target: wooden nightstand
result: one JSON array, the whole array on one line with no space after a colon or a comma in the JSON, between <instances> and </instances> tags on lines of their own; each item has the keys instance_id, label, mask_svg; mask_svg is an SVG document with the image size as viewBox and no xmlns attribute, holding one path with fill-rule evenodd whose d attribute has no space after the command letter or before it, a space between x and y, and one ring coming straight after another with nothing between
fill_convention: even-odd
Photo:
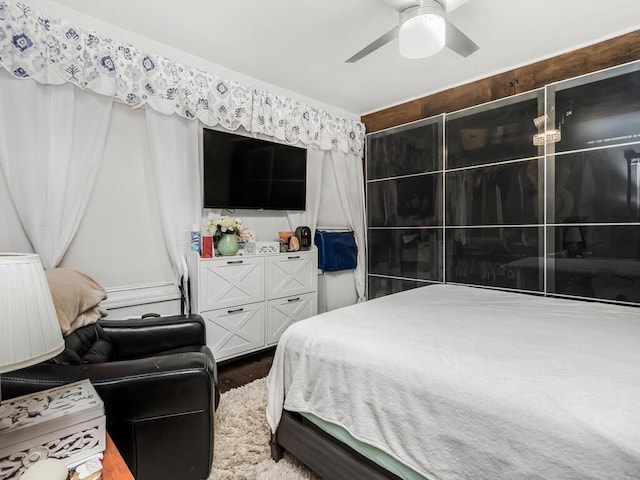
<instances>
[{"instance_id":1,"label":"wooden nightstand","mask_svg":"<svg viewBox=\"0 0 640 480\"><path fill-rule=\"evenodd\" d=\"M107 433L106 438L106 446L104 454L102 480L135 480L123 459L109 435Z\"/></svg>"}]
</instances>

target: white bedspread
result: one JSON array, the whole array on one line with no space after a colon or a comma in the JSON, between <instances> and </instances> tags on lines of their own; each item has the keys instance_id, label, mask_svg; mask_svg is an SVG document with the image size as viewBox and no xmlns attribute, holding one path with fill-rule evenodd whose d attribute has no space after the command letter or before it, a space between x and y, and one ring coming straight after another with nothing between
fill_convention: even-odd
<instances>
[{"instance_id":1,"label":"white bedspread","mask_svg":"<svg viewBox=\"0 0 640 480\"><path fill-rule=\"evenodd\" d=\"M310 413L346 428L356 439L380 448L424 476L434 480L509 479L639 480L640 476L640 308L537 297L454 285L435 285L403 292L323 314L294 324L281 338L269 376L268 423L274 432L284 409Z\"/></svg>"}]
</instances>

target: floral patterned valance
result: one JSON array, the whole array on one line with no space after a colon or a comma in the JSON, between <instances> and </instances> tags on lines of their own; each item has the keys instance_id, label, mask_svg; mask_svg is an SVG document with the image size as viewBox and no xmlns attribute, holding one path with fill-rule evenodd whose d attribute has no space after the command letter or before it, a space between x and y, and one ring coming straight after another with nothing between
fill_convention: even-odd
<instances>
[{"instance_id":1,"label":"floral patterned valance","mask_svg":"<svg viewBox=\"0 0 640 480\"><path fill-rule=\"evenodd\" d=\"M338 117L290 98L246 86L138 49L131 45L84 30L65 21L49 18L32 9L25 3L0 0L0 65L15 77L33 79L44 84L71 83L82 89L88 89L102 95L113 96L134 108L146 105L164 114L177 114L187 118L197 119L210 126L219 125L231 131L243 126L247 131L265 134L290 144L301 143L313 149L335 150L363 154L365 128L361 122Z\"/></svg>"}]
</instances>

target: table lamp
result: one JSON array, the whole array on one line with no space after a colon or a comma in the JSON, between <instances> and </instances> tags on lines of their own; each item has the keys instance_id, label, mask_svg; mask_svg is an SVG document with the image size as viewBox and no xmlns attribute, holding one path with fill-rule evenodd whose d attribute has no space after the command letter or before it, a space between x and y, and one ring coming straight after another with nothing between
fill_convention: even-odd
<instances>
[{"instance_id":1,"label":"table lamp","mask_svg":"<svg viewBox=\"0 0 640 480\"><path fill-rule=\"evenodd\" d=\"M38 254L0 253L0 374L39 363L52 357L63 351L65 345L49 287ZM2 399L0 377L0 404Z\"/></svg>"},{"instance_id":2,"label":"table lamp","mask_svg":"<svg viewBox=\"0 0 640 480\"><path fill-rule=\"evenodd\" d=\"M61 352L65 345L49 287L38 254L0 253L0 374L19 369L47 360ZM43 462L37 462L25 472L24 477L34 479L63 480L67 478L66 468L60 460L48 459ZM0 406L2 401L0 377Z\"/></svg>"}]
</instances>

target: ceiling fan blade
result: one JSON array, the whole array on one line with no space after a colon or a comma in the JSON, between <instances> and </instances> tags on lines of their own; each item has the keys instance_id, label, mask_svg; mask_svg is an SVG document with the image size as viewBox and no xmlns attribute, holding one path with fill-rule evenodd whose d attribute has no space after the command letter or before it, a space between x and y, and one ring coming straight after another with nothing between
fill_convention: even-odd
<instances>
[{"instance_id":1,"label":"ceiling fan blade","mask_svg":"<svg viewBox=\"0 0 640 480\"><path fill-rule=\"evenodd\" d=\"M448 13L456 9L469 1L470 0L440 0L440 1L444 6L446 12Z\"/></svg>"},{"instance_id":2,"label":"ceiling fan blade","mask_svg":"<svg viewBox=\"0 0 640 480\"><path fill-rule=\"evenodd\" d=\"M478 45L450 22L446 19L446 36L445 45L450 49L462 56L467 57L479 49Z\"/></svg>"},{"instance_id":3,"label":"ceiling fan blade","mask_svg":"<svg viewBox=\"0 0 640 480\"><path fill-rule=\"evenodd\" d=\"M382 0L382 2L386 4L390 7L400 12L412 6L418 6L422 3L418 0Z\"/></svg>"},{"instance_id":4,"label":"ceiling fan blade","mask_svg":"<svg viewBox=\"0 0 640 480\"><path fill-rule=\"evenodd\" d=\"M381 0L390 7L400 12L412 6L418 6L426 4L432 4L434 1L442 5L446 12L448 13L456 9L469 1L470 0L400 0Z\"/></svg>"},{"instance_id":5,"label":"ceiling fan blade","mask_svg":"<svg viewBox=\"0 0 640 480\"><path fill-rule=\"evenodd\" d=\"M354 63L359 60L388 43L393 39L397 38L399 30L399 26L395 26L395 27L368 45L361 50L357 53L345 61L345 63Z\"/></svg>"}]
</instances>

